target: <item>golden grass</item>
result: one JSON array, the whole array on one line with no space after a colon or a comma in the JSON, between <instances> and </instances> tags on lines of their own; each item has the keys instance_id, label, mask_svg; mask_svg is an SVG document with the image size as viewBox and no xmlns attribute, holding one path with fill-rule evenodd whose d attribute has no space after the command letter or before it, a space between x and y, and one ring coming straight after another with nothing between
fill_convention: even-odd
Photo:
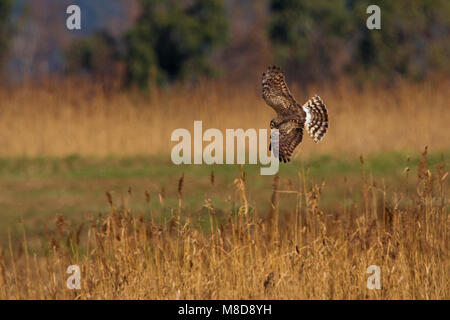
<instances>
[{"instance_id":1,"label":"golden grass","mask_svg":"<svg viewBox=\"0 0 450 320\"><path fill-rule=\"evenodd\" d=\"M87 223L87 236L83 236L83 229L59 217L54 231L50 231L40 250L32 251L27 248L26 232L22 244L14 243L0 251L0 299L313 299L450 299L449 273L450 267L449 253L448 174L442 164L428 170L425 153L418 167L419 174L416 193L412 194L392 193L363 172L361 190L362 200L332 211L322 211L320 203L321 194L326 191L326 185L313 185L300 173L298 184L289 190L280 190L278 175L274 179L272 199L266 203L270 209L268 215L262 215L247 198L245 174L235 179L236 196L229 211L223 212L215 208L207 195L204 205L204 213L197 216L183 210L183 188L188 188L181 178L178 184L179 210L168 214L154 209L149 217L131 213L125 206L116 205L113 196L107 194L111 209L106 216L91 216ZM81 290L66 289L66 268L74 263L81 268ZM371 264L381 267L381 290L370 290L366 287L367 269ZM277 211L281 193L297 198L297 205L284 215ZM211 195L214 194L214 177L211 175ZM199 230L199 221L203 221L206 230ZM164 203L164 195L160 193L160 200Z\"/></svg>"},{"instance_id":2,"label":"golden grass","mask_svg":"<svg viewBox=\"0 0 450 320\"><path fill-rule=\"evenodd\" d=\"M0 299L312 299L450 299L449 256L448 174L443 166L427 169L425 154L419 166L417 189L412 195L395 192L363 172L360 191L348 190L349 197L334 209L323 209L320 199L327 185L315 185L301 174L290 190L279 190L279 178L275 176L272 199L267 199L267 210L261 210L262 204L251 203L246 190L253 184L242 175L235 180L235 199L225 199L231 208L225 210L213 206L214 180L211 176L211 192L206 195L203 207L199 212L189 212L184 208L183 189L191 186L180 180L178 191L178 210L168 212L164 206L164 193L160 194L161 210L149 209L150 217L116 204L117 199L109 196L110 212L102 216L90 214L82 227L60 217L54 230L49 231L39 250L27 241L25 220L23 241L11 240L9 246L0 248ZM203 120L203 128L267 128L274 112L260 99L260 87L237 87L215 83L196 87L153 90L151 98L122 92L107 94L97 86L71 81L37 87L30 85L0 90L0 156L81 154L102 156L169 153L171 148L170 135L175 128L192 128L193 120ZM448 104L450 79L413 84L400 82L395 88L368 87L358 90L342 81L333 85L291 90L301 102L316 92L324 99L330 114L330 130L324 141L316 145L307 137L302 147L302 156L333 153L357 155L390 150L416 151L429 144L434 151L448 150L450 138ZM68 290L66 268L73 263L81 267L81 290ZM377 264L381 269L381 290L368 290L366 268ZM280 203L286 197L295 197L296 206L280 213Z\"/></svg>"},{"instance_id":3,"label":"golden grass","mask_svg":"<svg viewBox=\"0 0 450 320\"><path fill-rule=\"evenodd\" d=\"M177 128L193 129L193 120L203 120L203 128L267 128L274 113L260 97L259 77L254 79L255 86L228 86L220 83L204 84L191 89L175 87L168 89L153 90L149 98L122 92L106 94L99 85L89 84L72 80L47 84L42 87L27 85L10 89L0 89L0 156L35 155L65 155L75 153L85 155L126 155L168 153L174 144L170 140L171 132ZM326 103L330 116L330 129L323 143L316 145L306 136L302 148L302 156L332 153L357 155L388 150L415 151L421 150L426 145L431 145L435 151L449 149L450 132L447 128L450 121L448 109L450 79L442 78L414 84L403 82L393 88L369 87L359 90L344 81L331 85L311 87L304 90L294 87L292 91L299 101L303 102L313 94L318 93Z\"/></svg>"}]
</instances>

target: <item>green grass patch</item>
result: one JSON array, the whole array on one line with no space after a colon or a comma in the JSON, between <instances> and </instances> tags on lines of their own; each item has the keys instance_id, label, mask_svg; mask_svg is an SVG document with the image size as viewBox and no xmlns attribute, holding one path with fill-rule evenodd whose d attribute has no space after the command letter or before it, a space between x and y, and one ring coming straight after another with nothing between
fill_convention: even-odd
<instances>
[{"instance_id":1,"label":"green grass patch","mask_svg":"<svg viewBox=\"0 0 450 320\"><path fill-rule=\"evenodd\" d=\"M182 210L184 214L203 214L205 199L211 199L214 207L223 212L231 212L239 200L233 181L240 176L241 170L245 171L247 197L251 206L263 215L270 207L270 197L272 192L273 176L260 176L260 165L175 165L171 163L169 155L151 156L141 156L121 158L110 157L100 158L72 155L66 157L0 158L0 233L6 235L7 229L16 230L12 225L22 217L26 222L31 234L47 225L52 224L56 215L60 214L79 221L85 213L107 212L109 208L105 192L111 192L115 206L124 205L139 213L147 215L153 212L171 212L177 209L178 179L184 173ZM280 173L281 190L299 190L303 184L302 178L307 179L307 185L320 184L325 181L325 188L321 200L322 205L329 207L338 207L349 206L353 200L360 198L363 176L381 180L391 190L414 190L420 153L410 154L403 152L385 152L364 157L362 164L359 157L324 155L301 161L294 161L288 164L280 164ZM434 165L442 162L448 166L450 151L430 153L428 157L429 168L433 170ZM280 199L280 210L292 210L296 204L296 194L283 194ZM145 192L150 193L150 200L147 204ZM211 184L211 172L214 172L214 185ZM164 194L164 205L160 201L160 194ZM405 173L406 166L410 168L409 173ZM205 227L209 222L204 220ZM131 195L127 192L131 188Z\"/></svg>"}]
</instances>

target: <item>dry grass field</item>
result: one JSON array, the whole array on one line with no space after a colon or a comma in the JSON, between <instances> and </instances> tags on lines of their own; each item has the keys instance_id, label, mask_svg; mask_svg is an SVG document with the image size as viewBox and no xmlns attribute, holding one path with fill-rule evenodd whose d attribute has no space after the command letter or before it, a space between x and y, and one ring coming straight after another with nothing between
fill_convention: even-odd
<instances>
[{"instance_id":1,"label":"dry grass field","mask_svg":"<svg viewBox=\"0 0 450 320\"><path fill-rule=\"evenodd\" d=\"M171 132L177 128L193 129L193 120L203 120L203 128L267 128L275 113L262 100L259 86L249 87L227 86L219 83L200 86L194 89L182 87L178 88L154 90L148 97L118 93L107 94L98 86L75 81L65 81L61 83L51 83L39 88L30 85L14 89L0 89L0 156L59 156L71 154L104 156L109 155L124 156L128 155L169 153L173 144L170 140ZM446 129L450 121L448 109L450 79L438 78L424 83L399 83L395 88L367 87L359 90L345 81L323 87L293 88L293 94L300 101L305 101L315 93L320 94L328 108L331 120L329 132L324 143L316 145L309 139L304 139L301 158L319 154L365 155L369 153L395 150L417 152L427 145L434 150L449 150L450 131ZM259 76L253 83L259 83Z\"/></svg>"},{"instance_id":2,"label":"dry grass field","mask_svg":"<svg viewBox=\"0 0 450 320\"><path fill-rule=\"evenodd\" d=\"M82 224L75 226L60 216L53 227L48 231L40 249L29 251L25 227L21 243L11 243L0 252L0 298L7 299L450 299L450 289L448 281L449 259L449 242L448 189L445 184L448 174L441 165L430 171L424 154L419 165L416 192L412 194L387 194L385 187L377 186L370 177L363 175L362 191L363 199L344 210L322 211L320 201L323 185L311 184L301 176L301 184L290 190L280 190L279 176L274 178L269 214L264 218L255 206L247 201L246 186L251 183L243 174L235 179L236 200L229 211L224 212L214 207L207 197L203 203L204 211L196 215L183 213L183 177L178 182L178 210L168 217L163 210L153 210L148 217L133 213L108 193L110 212L106 215L92 215ZM68 290L66 286L66 268L74 263L81 268L81 290ZM381 267L381 290L370 290L366 288L367 268L370 264ZM297 203L290 212L280 215L278 208L280 195L286 193L293 194ZM211 192L214 192L214 178L211 176ZM82 236L83 228L88 230L86 238ZM160 202L164 203L164 196L160 194Z\"/></svg>"},{"instance_id":3,"label":"dry grass field","mask_svg":"<svg viewBox=\"0 0 450 320\"><path fill-rule=\"evenodd\" d=\"M192 128L194 120L203 120L203 128L267 128L274 112L260 99L260 87L231 87L218 83L189 88L154 89L148 97L130 93L111 93L75 80L0 90L0 299L450 299L449 270L449 197L448 158L450 147L449 78L440 78L421 83L400 83L393 88L369 87L357 89L345 81L322 87L292 88L299 101L319 92L328 107L331 127L323 142L316 145L307 136L294 162L283 166L276 177L260 177L248 166L176 166L170 163L171 131L177 128ZM66 267L75 264L81 268L81 290L68 290ZM370 264L381 267L381 290L369 290L366 286ZM133 208L136 197L142 204Z\"/></svg>"}]
</instances>

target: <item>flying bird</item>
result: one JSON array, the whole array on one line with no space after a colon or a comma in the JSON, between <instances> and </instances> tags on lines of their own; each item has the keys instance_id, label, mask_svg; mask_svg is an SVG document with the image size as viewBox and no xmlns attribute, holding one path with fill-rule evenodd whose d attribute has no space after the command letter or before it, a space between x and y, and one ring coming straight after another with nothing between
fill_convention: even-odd
<instances>
[{"instance_id":1,"label":"flying bird","mask_svg":"<svg viewBox=\"0 0 450 320\"><path fill-rule=\"evenodd\" d=\"M293 152L297 146L301 143L303 135L303 129L305 129L316 143L322 140L328 129L328 112L323 102L317 94L302 105L298 104L291 94L286 83L283 71L279 67L271 66L262 74L262 97L268 105L272 107L276 112L278 116L270 121L270 128L279 130L278 152L279 160L285 162L289 162ZM275 141L274 142L274 153L276 154ZM272 141L268 149L272 149Z\"/></svg>"}]
</instances>

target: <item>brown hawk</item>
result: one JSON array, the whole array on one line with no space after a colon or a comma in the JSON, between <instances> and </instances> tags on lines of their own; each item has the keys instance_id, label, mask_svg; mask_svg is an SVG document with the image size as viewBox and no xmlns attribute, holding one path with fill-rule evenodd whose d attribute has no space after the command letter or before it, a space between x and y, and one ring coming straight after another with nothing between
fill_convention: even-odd
<instances>
[{"instance_id":1,"label":"brown hawk","mask_svg":"<svg viewBox=\"0 0 450 320\"><path fill-rule=\"evenodd\" d=\"M274 109L277 113L277 117L271 120L270 125L271 129L279 129L279 136L278 155L280 161L289 162L293 152L302 140L304 127L316 143L322 140L328 129L328 115L326 107L320 97L316 95L302 105L298 104L291 94L286 83L284 73L279 67L271 66L262 74L262 96L266 103ZM271 150L272 143L269 147Z\"/></svg>"}]
</instances>

